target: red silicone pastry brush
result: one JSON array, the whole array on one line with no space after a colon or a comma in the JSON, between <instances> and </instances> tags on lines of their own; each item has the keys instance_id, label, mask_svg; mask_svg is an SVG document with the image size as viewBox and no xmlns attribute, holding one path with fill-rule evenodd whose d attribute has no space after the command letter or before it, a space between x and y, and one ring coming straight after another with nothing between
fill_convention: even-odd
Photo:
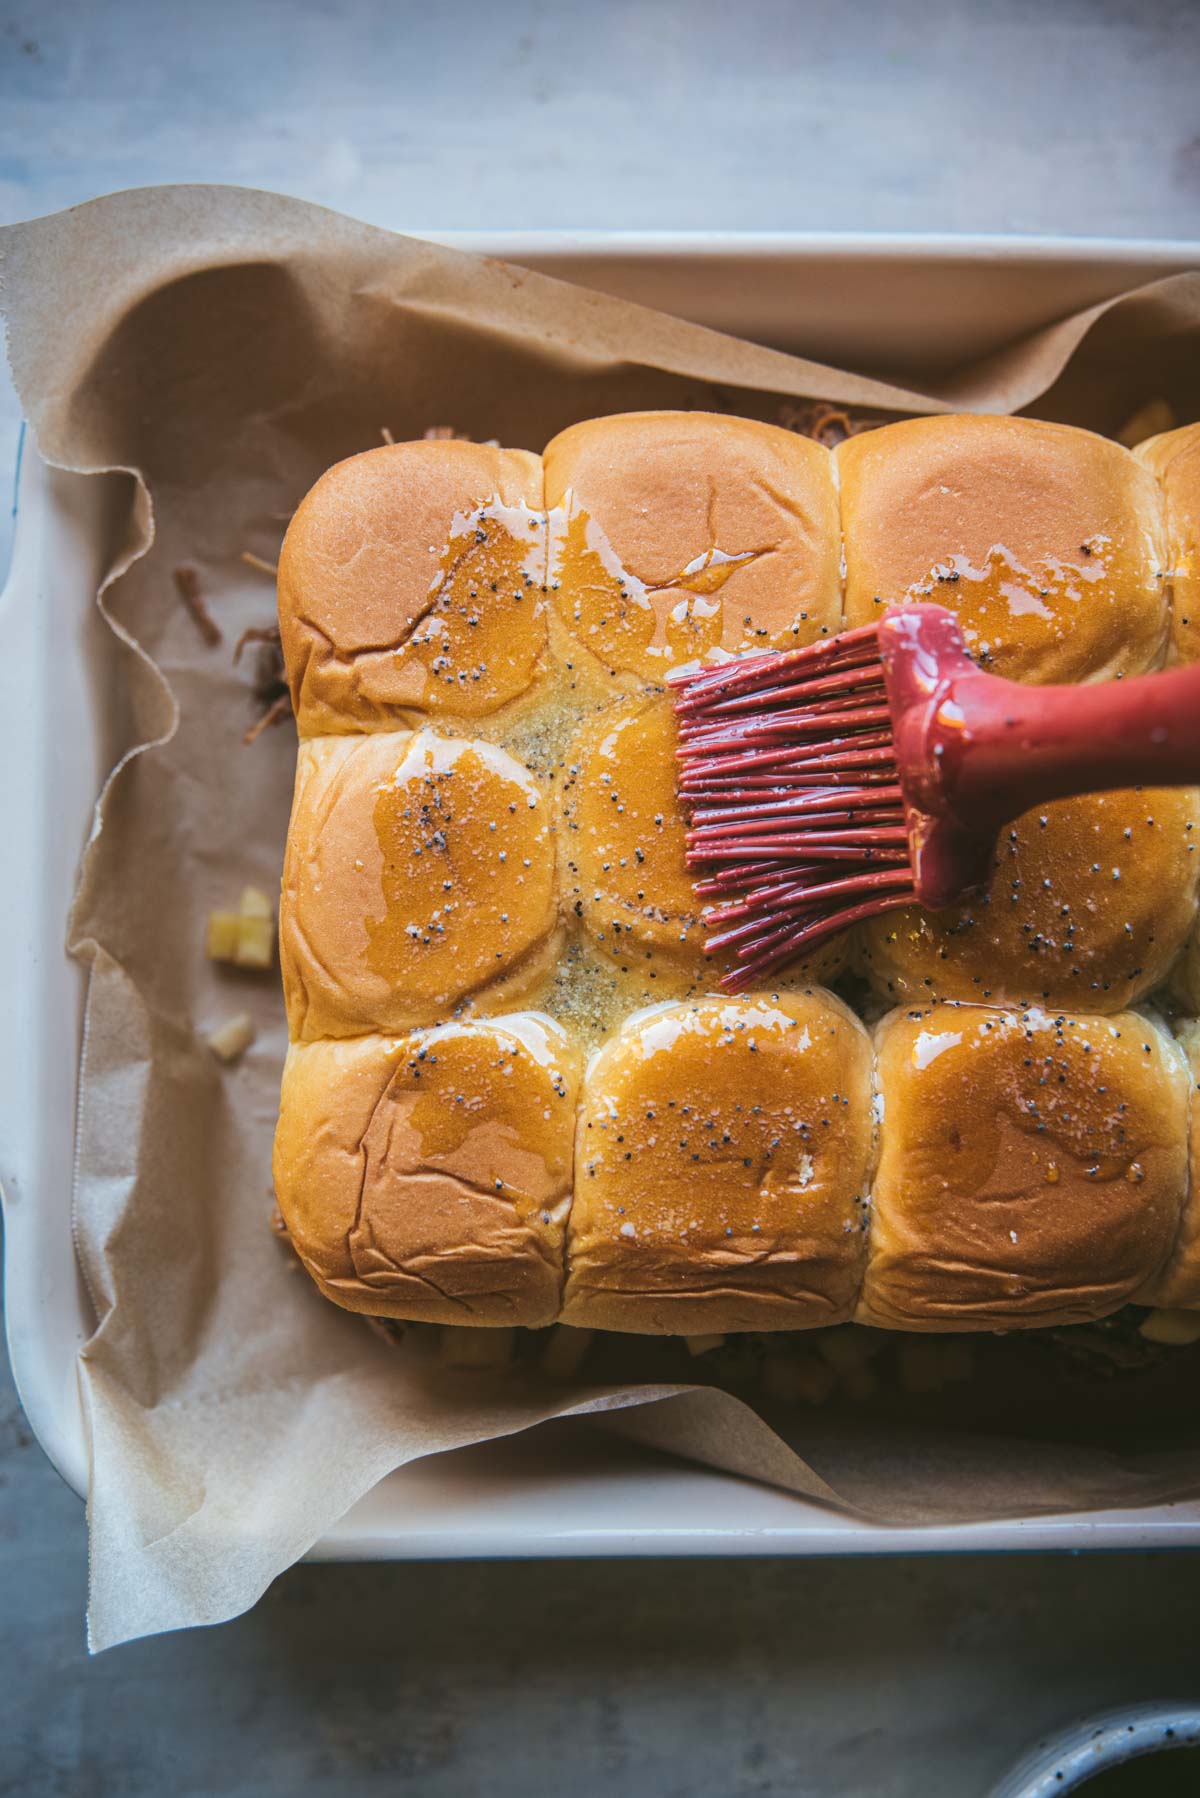
<instances>
[{"instance_id":1,"label":"red silicone pastry brush","mask_svg":"<svg viewBox=\"0 0 1200 1798\"><path fill-rule=\"evenodd\" d=\"M674 676L681 803L688 825L688 856L705 909L709 953L732 952L737 964L720 981L727 991L740 991L859 920L914 901L934 910L959 903L985 884L1000 828L1040 802L1123 786L1200 784L1200 666L1095 685L1031 687L985 673L969 658L954 614L935 604L897 607L875 623L807 648L755 656Z\"/></svg>"}]
</instances>

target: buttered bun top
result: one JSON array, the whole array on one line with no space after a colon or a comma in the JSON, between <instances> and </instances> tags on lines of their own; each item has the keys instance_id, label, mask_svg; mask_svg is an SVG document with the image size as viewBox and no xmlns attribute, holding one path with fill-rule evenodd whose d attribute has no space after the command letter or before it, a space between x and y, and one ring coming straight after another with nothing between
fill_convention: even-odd
<instances>
[{"instance_id":1,"label":"buttered bun top","mask_svg":"<svg viewBox=\"0 0 1200 1798\"><path fill-rule=\"evenodd\" d=\"M578 1124L575 1198L563 1316L568 1323L691 1334L708 1330L715 1310L731 1329L801 1328L847 1317L861 1283L873 1134L870 1043L861 1024L828 992L747 999L720 998L654 1008L629 1020L594 1058L587 1072Z\"/></svg>"},{"instance_id":2,"label":"buttered bun top","mask_svg":"<svg viewBox=\"0 0 1200 1798\"><path fill-rule=\"evenodd\" d=\"M1048 805L1002 834L987 893L953 912L893 911L736 1002L717 995L676 798L673 717L663 678L689 661L816 642L916 597L951 607L981 663L1021 681L1097 681L1152 670L1200 645L1200 433L1194 426L1130 451L1069 427L997 417L921 418L854 435L834 452L779 428L718 414L645 412L571 425L541 455L443 439L374 449L329 469L294 514L279 562L279 621L301 742L280 909L280 951L291 1038L276 1155L276 1195L298 1251L325 1294L351 1309L447 1322L588 1324L647 1332L793 1328L851 1318L916 1329L1026 1326L1103 1315L1136 1294L1174 1305L1200 1304L1200 1231L1186 1173L1192 1086L1183 1048L1130 1007L1166 982L1200 1002L1195 791L1126 791ZM871 990L866 1012L899 1006L872 1044L861 1021L828 988L850 959Z\"/></svg>"},{"instance_id":3,"label":"buttered bun top","mask_svg":"<svg viewBox=\"0 0 1200 1798\"><path fill-rule=\"evenodd\" d=\"M1143 1014L1058 1014L950 1004L888 1014L871 1038L833 993L819 990L667 1003L633 1015L583 1067L569 1035L544 1016L515 1014L405 1033L298 1043L288 1052L275 1154L276 1192L295 1247L322 1291L348 1309L433 1322L542 1325L558 1318L574 1325L654 1334L803 1328L849 1321L920 1331L1028 1328L1088 1321L1132 1301L1200 1308L1200 1183L1189 1177L1196 1053Z\"/></svg>"},{"instance_id":4,"label":"buttered bun top","mask_svg":"<svg viewBox=\"0 0 1200 1798\"><path fill-rule=\"evenodd\" d=\"M1019 418L968 416L910 420L852 438L837 448L846 567L845 621L849 627L872 622L889 606L917 600L933 601L957 612L968 650L981 666L1025 682L1074 682L1148 671L1163 662L1169 630L1168 559L1162 494L1150 473L1122 446L1083 430Z\"/></svg>"},{"instance_id":5,"label":"buttered bun top","mask_svg":"<svg viewBox=\"0 0 1200 1798\"><path fill-rule=\"evenodd\" d=\"M527 690L545 651L546 538L539 457L471 443L443 441L389 445L339 463L324 474L301 503L285 536L278 569L279 628L300 735L393 728L397 720L449 715L470 718L491 712Z\"/></svg>"},{"instance_id":6,"label":"buttered bun top","mask_svg":"<svg viewBox=\"0 0 1200 1798\"><path fill-rule=\"evenodd\" d=\"M578 1055L567 1037L546 1018L516 1017L458 1023L393 1038L370 1036L292 1046L285 1069L275 1153L276 1188L293 1243L320 1290L347 1309L416 1320L538 1324L552 1322L560 1308L564 1238L571 1193Z\"/></svg>"},{"instance_id":7,"label":"buttered bun top","mask_svg":"<svg viewBox=\"0 0 1200 1798\"><path fill-rule=\"evenodd\" d=\"M893 1327L1000 1329L1043 1322L1070 1323L1105 1314L1138 1295L1163 1267L1176 1245L1187 1187L1189 1073L1179 1048L1148 1020L1128 1012L1106 1017L943 1005L891 1016L876 1033L876 1069L884 1106L880 1154L874 1180L870 1255L857 1311L858 1320Z\"/></svg>"},{"instance_id":8,"label":"buttered bun top","mask_svg":"<svg viewBox=\"0 0 1200 1798\"><path fill-rule=\"evenodd\" d=\"M829 453L811 440L753 421L701 413L619 415L574 426L553 439L544 453L545 495L556 550L554 608L570 635L611 671L658 682L670 668L719 651L796 647L837 631L841 617L837 496Z\"/></svg>"}]
</instances>

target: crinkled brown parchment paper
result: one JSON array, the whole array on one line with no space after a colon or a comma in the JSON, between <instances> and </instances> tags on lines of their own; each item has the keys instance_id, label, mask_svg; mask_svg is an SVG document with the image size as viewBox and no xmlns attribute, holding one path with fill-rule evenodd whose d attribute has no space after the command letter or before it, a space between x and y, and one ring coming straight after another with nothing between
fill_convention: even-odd
<instances>
[{"instance_id":1,"label":"crinkled brown parchment paper","mask_svg":"<svg viewBox=\"0 0 1200 1798\"><path fill-rule=\"evenodd\" d=\"M0 233L0 271L14 378L44 457L75 471L130 470L128 509L100 606L125 645L111 722L126 747L102 799L70 929L70 950L91 969L78 1127L77 1243L100 1322L79 1367L91 1447L92 1645L237 1614L387 1471L423 1455L525 1429L552 1416L621 1408L642 1440L892 1523L1025 1514L1200 1496L1200 1436L1189 1421L1170 1455L945 1430L887 1434L823 1415L797 1426L798 1453L734 1397L688 1386L550 1387L530 1377L481 1381L422 1366L318 1300L267 1231L270 1146L286 1030L276 984L221 973L201 957L204 917L250 882L273 889L281 860L295 759L290 725L242 747L254 710L247 673L229 655L240 630L272 620L273 584L241 561L244 550L273 561L289 511L334 459L437 423L533 450L574 419L627 408L703 406L774 418L783 397L826 398L875 410L1022 409L1111 430L1148 396L1168 392L1181 419L1200 413L1200 277L1174 277L1059 323L920 394L794 359L504 265L383 233L298 202L233 189L183 188L132 192ZM204 1045L205 1030L243 1008L254 1012L259 1038L240 1066L222 1070ZM209 647L174 590L176 567L189 565L225 642Z\"/></svg>"}]
</instances>

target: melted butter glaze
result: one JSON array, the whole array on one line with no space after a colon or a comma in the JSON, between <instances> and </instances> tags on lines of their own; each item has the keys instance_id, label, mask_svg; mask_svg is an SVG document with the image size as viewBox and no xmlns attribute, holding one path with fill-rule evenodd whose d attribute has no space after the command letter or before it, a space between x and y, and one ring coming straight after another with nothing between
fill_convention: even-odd
<instances>
[{"instance_id":1,"label":"melted butter glaze","mask_svg":"<svg viewBox=\"0 0 1200 1798\"><path fill-rule=\"evenodd\" d=\"M712 990L731 961L727 956L707 956L703 914L686 860L686 828L679 809L676 781L674 713L668 698L633 696L601 712L578 733L565 758L561 781L560 865L568 904L597 948L635 981L651 984L655 997L682 997ZM840 968L844 946L835 942L792 966L770 984L787 989L821 979Z\"/></svg>"},{"instance_id":2,"label":"melted butter glaze","mask_svg":"<svg viewBox=\"0 0 1200 1798\"><path fill-rule=\"evenodd\" d=\"M549 1018L521 1014L503 1019L448 1024L401 1039L393 1046L394 1072L387 1088L387 1103L377 1108L363 1145L369 1166L387 1164L393 1173L432 1170L449 1173L484 1194L513 1205L519 1218L535 1222L546 1207L558 1205L570 1184L578 1058L565 1034Z\"/></svg>"},{"instance_id":3,"label":"melted butter glaze","mask_svg":"<svg viewBox=\"0 0 1200 1798\"><path fill-rule=\"evenodd\" d=\"M1058 1184L1065 1173L1099 1184L1122 1178L1135 1184L1145 1173L1138 1160L1141 1138L1129 1124L1130 1102L1114 1095L1128 1086L1121 1044L1136 1034L1142 1051L1157 1056L1155 1072L1162 1063L1156 1033L1129 1020L1051 1016L1035 1007L1018 1014L998 1012L981 1019L964 1007L965 1017L943 1005L931 1027L919 1027L906 1054L903 1101L930 1111L940 1108L948 1088L969 1086L980 1062L988 1063L987 1102L951 1129L954 1159L937 1173L947 1194L981 1200L1012 1186L1014 1165L1019 1168L1017 1190L1034 1198L1038 1184Z\"/></svg>"},{"instance_id":4,"label":"melted butter glaze","mask_svg":"<svg viewBox=\"0 0 1200 1798\"><path fill-rule=\"evenodd\" d=\"M1110 619L1114 646L1121 642L1117 622L1126 597L1121 583L1142 574L1142 563L1118 554L1108 536L1097 534L1081 547L1077 561L1049 558L1030 567L1005 544L994 544L980 562L964 554L949 554L930 568L928 574L913 582L899 598L877 604L931 601L955 611L971 656L985 669L1017 679L1069 682L1096 676L1096 641L1105 634L1104 619Z\"/></svg>"},{"instance_id":5,"label":"melted butter glaze","mask_svg":"<svg viewBox=\"0 0 1200 1798\"><path fill-rule=\"evenodd\" d=\"M964 906L932 913L912 906L886 914L861 926L859 944L864 971L879 994L903 1002L937 997L998 1003L1031 1000L1086 1009L1117 1010L1162 981L1193 926L1200 873L1200 793L1193 789L1144 789L1062 800L1026 814L999 834L986 893Z\"/></svg>"},{"instance_id":6,"label":"melted butter glaze","mask_svg":"<svg viewBox=\"0 0 1200 1798\"><path fill-rule=\"evenodd\" d=\"M593 1061L585 1077L577 1144L573 1256L567 1303L599 1290L701 1295L731 1286L773 1302L772 1271L790 1265L789 1292L782 1318L842 1316L852 1300L862 1254L863 1202L871 1150L870 1050L862 1029L828 993L795 993L774 1001L710 998L691 1004L661 1004L633 1017Z\"/></svg>"},{"instance_id":7,"label":"melted butter glaze","mask_svg":"<svg viewBox=\"0 0 1200 1798\"><path fill-rule=\"evenodd\" d=\"M631 673L649 682L660 682L669 670L720 653L785 646L808 639L801 627L808 614L802 614L781 633L756 627L752 616L726 602L721 593L735 572L767 552L759 548L708 546L665 582L647 584L621 564L600 525L568 493L563 504L548 513L551 594L558 614L571 635L611 671Z\"/></svg>"},{"instance_id":8,"label":"melted butter glaze","mask_svg":"<svg viewBox=\"0 0 1200 1798\"><path fill-rule=\"evenodd\" d=\"M855 1134L844 1114L850 1110L846 1059L857 1047L853 1025L823 996L805 994L772 1000L708 999L654 1006L630 1019L610 1053L603 1052L587 1075L587 1097L580 1144L586 1179L615 1174L647 1194L639 1215L646 1227L689 1235L700 1228L695 1211L711 1216L705 1190L716 1194L721 1228L735 1223L748 1232L780 1218L771 1209L781 1198L805 1195L816 1205L830 1184L840 1191L850 1217L861 1184L835 1177L837 1160Z\"/></svg>"},{"instance_id":9,"label":"melted butter glaze","mask_svg":"<svg viewBox=\"0 0 1200 1798\"><path fill-rule=\"evenodd\" d=\"M470 513L456 513L424 611L401 645L390 652L399 677L409 684L413 710L474 718L494 711L526 691L546 647L547 529L545 515L524 505L513 507L494 500Z\"/></svg>"},{"instance_id":10,"label":"melted butter glaze","mask_svg":"<svg viewBox=\"0 0 1200 1798\"><path fill-rule=\"evenodd\" d=\"M383 910L367 917L365 960L372 971L393 986L405 986L446 1005L508 970L550 929L555 914L554 847L549 804L535 781L512 759L486 745L457 742L422 732L412 738L392 778L377 785L373 807L373 825L380 856L379 897Z\"/></svg>"},{"instance_id":11,"label":"melted butter glaze","mask_svg":"<svg viewBox=\"0 0 1200 1798\"><path fill-rule=\"evenodd\" d=\"M584 929L568 932L548 983L539 991L539 1004L589 1050L595 1050L635 1012L666 999L714 995L716 976L710 972L711 964L701 964L694 972L678 965L671 959L656 957L648 953L614 958L598 947Z\"/></svg>"},{"instance_id":12,"label":"melted butter glaze","mask_svg":"<svg viewBox=\"0 0 1200 1798\"><path fill-rule=\"evenodd\" d=\"M874 1185L872 1244L861 1313L874 1322L964 1328L1030 1324L1099 1315L1125 1302L1171 1247L1186 1170L1187 1075L1179 1054L1156 1028L1137 1014L1063 1016L1031 1007L1017 1013L943 1003L926 1013L895 1015L881 1027L877 1050L879 1074L887 1099L882 1151Z\"/></svg>"},{"instance_id":13,"label":"melted butter glaze","mask_svg":"<svg viewBox=\"0 0 1200 1798\"><path fill-rule=\"evenodd\" d=\"M568 752L562 785L564 835L562 852L569 877L568 895L596 943L618 955L657 951L698 966L704 959L698 907L686 859L685 829L676 794L674 714L667 699L628 699L582 731Z\"/></svg>"},{"instance_id":14,"label":"melted butter glaze","mask_svg":"<svg viewBox=\"0 0 1200 1798\"><path fill-rule=\"evenodd\" d=\"M990 671L1037 685L1097 681L1160 667L1167 650L1170 619L1168 553L1160 495L1146 471L1120 446L1066 426L994 416L962 415L939 419L910 419L852 438L837 450L846 559L845 610L849 626L874 622L886 608L908 600L934 601L958 613L972 654Z\"/></svg>"}]
</instances>

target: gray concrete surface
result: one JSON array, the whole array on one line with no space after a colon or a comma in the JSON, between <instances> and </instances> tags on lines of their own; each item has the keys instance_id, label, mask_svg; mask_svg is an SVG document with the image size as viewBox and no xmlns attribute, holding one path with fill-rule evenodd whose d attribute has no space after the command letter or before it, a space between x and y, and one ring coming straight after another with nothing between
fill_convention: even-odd
<instances>
[{"instance_id":1,"label":"gray concrete surface","mask_svg":"<svg viewBox=\"0 0 1200 1798\"><path fill-rule=\"evenodd\" d=\"M209 0L0 0L0 218L28 217L114 187L163 180L224 180L281 188L398 228L606 226L1003 230L1186 237L1200 230L1200 10L1194 0L847 0L840 7L781 0L442 1ZM1106 1703L1200 1692L1200 1558L1188 1555L803 1563L550 1564L296 1568L250 1616L219 1629L127 1647L88 1663L83 1646L86 1546L82 1511L30 1440L9 1384L0 1395L0 1793L139 1798L417 1792L435 1798L525 1798L569 1788L580 1797L975 1798L1040 1729ZM0 389L0 485L6 488L17 412L10 389Z\"/></svg>"},{"instance_id":2,"label":"gray concrete surface","mask_svg":"<svg viewBox=\"0 0 1200 1798\"><path fill-rule=\"evenodd\" d=\"M569 1790L579 1798L980 1798L1027 1741L1083 1713L1128 1700L1196 1697L1200 1689L1200 1557L1162 1554L799 1562L529 1563L298 1567L282 1578L252 1614L220 1628L130 1645L87 1663L81 1646L85 1556L81 1509L30 1442L9 1389L0 1403L0 1793L64 1798L270 1798L378 1798L403 1791L429 1798L536 1798Z\"/></svg>"}]
</instances>

